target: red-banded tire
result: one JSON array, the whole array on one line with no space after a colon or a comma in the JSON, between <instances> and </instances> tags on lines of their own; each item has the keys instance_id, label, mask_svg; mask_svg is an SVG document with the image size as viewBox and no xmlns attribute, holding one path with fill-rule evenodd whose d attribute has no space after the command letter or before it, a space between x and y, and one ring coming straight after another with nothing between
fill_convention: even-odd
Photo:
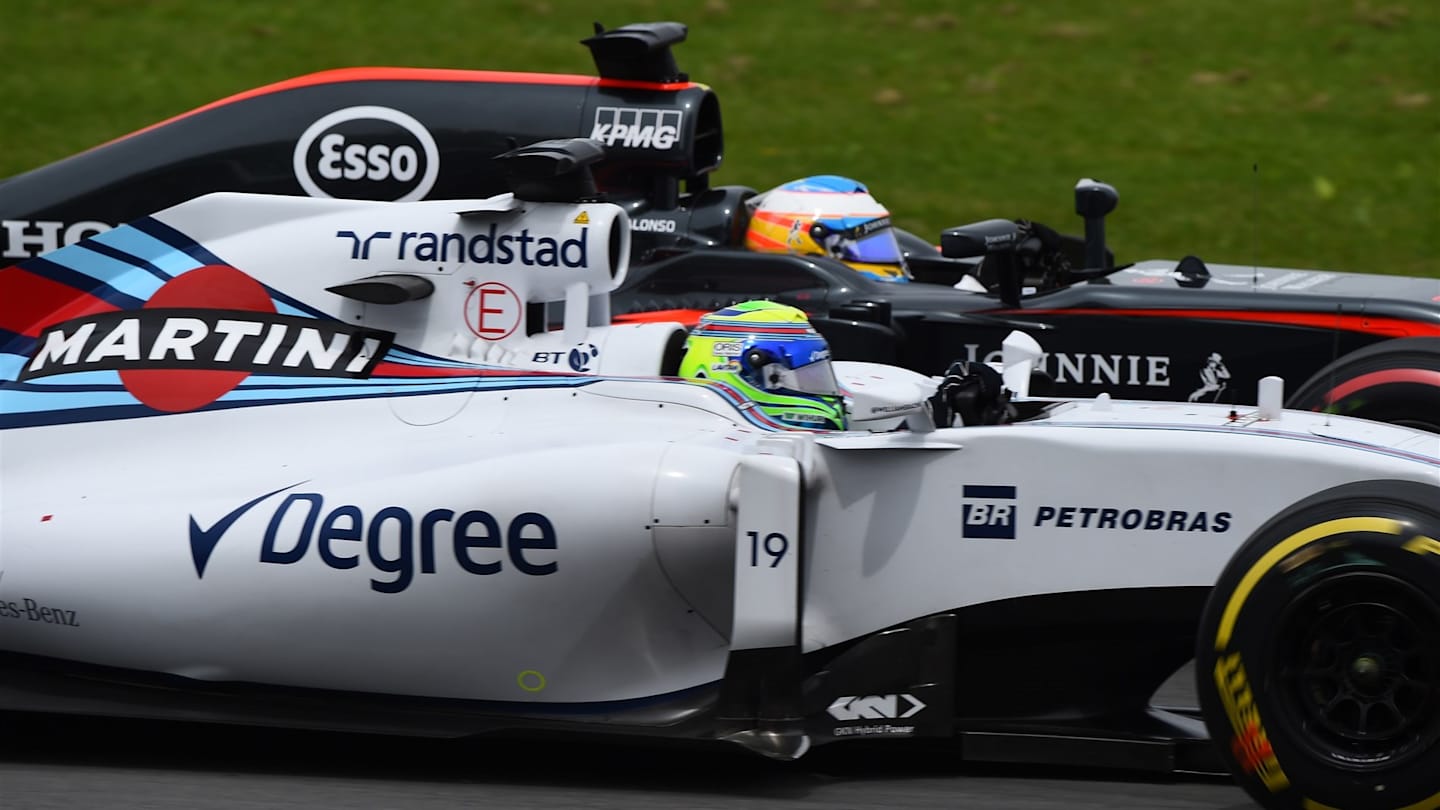
<instances>
[{"instance_id":1,"label":"red-banded tire","mask_svg":"<svg viewBox=\"0 0 1440 810\"><path fill-rule=\"evenodd\" d=\"M1197 690L1208 731L1238 783L1264 807L1303 810L1434 810L1440 807L1440 486L1400 481L1376 481L1337 487L1295 504L1260 528L1235 554L1218 580L1202 615L1196 661Z\"/></svg>"},{"instance_id":2,"label":"red-banded tire","mask_svg":"<svg viewBox=\"0 0 1440 810\"><path fill-rule=\"evenodd\" d=\"M1379 342L1340 358L1316 374L1293 394L1287 407L1306 410L1318 410L1405 425L1440 433L1440 338L1407 338Z\"/></svg>"}]
</instances>

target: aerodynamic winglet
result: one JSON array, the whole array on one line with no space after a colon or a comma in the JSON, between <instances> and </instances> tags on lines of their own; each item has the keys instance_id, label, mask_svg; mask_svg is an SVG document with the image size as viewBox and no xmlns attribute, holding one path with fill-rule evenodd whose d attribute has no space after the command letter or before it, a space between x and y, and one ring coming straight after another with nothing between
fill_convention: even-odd
<instances>
[{"instance_id":1,"label":"aerodynamic winglet","mask_svg":"<svg viewBox=\"0 0 1440 810\"><path fill-rule=\"evenodd\" d=\"M597 22L594 36L580 41L590 49L601 78L666 83L688 81L687 75L678 69L671 46L684 41L688 34L688 26L677 22L634 23L607 32Z\"/></svg>"},{"instance_id":2,"label":"aerodynamic winglet","mask_svg":"<svg viewBox=\"0 0 1440 810\"><path fill-rule=\"evenodd\" d=\"M395 304L422 299L431 295L434 290L434 284L426 278L407 274L386 274L357 279L326 288L330 292L352 300L374 304Z\"/></svg>"},{"instance_id":3,"label":"aerodynamic winglet","mask_svg":"<svg viewBox=\"0 0 1440 810\"><path fill-rule=\"evenodd\" d=\"M494 158L501 166L507 181L517 199L540 202L575 202L597 198L597 187L590 166L605 157L605 147L598 141L586 138L572 138L541 141L510 150Z\"/></svg>"}]
</instances>

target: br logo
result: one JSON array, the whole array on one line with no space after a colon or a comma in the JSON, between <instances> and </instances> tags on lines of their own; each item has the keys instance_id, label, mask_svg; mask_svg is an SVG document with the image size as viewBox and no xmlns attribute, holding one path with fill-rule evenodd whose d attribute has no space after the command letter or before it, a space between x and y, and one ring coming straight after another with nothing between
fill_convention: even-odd
<instances>
[{"instance_id":1,"label":"br logo","mask_svg":"<svg viewBox=\"0 0 1440 810\"><path fill-rule=\"evenodd\" d=\"M965 485L963 489L962 524L962 536L966 538L993 539L1015 539L1017 487L1012 486Z\"/></svg>"}]
</instances>

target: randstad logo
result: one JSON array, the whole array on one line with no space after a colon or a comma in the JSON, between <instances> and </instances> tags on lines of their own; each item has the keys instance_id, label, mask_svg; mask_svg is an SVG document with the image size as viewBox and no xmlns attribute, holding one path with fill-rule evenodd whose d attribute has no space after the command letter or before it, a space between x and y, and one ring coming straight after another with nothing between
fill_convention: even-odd
<instances>
[{"instance_id":1,"label":"randstad logo","mask_svg":"<svg viewBox=\"0 0 1440 810\"><path fill-rule=\"evenodd\" d=\"M487 229L473 234L454 233L377 231L366 235L350 230L336 231L336 237L349 240L352 259L369 260L373 249L378 251L374 258L381 259L393 255L395 260L463 264L468 263L481 264L581 268L588 266L588 227L580 227L578 237L566 239L555 236L533 236L527 227L517 232L498 234L498 225L492 222Z\"/></svg>"}]
</instances>

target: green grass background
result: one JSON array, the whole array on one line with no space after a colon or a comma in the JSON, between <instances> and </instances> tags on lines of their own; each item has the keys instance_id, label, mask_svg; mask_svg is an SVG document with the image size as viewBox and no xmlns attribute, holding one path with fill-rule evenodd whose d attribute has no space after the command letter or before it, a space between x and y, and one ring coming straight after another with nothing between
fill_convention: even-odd
<instances>
[{"instance_id":1,"label":"green grass background","mask_svg":"<svg viewBox=\"0 0 1440 810\"><path fill-rule=\"evenodd\" d=\"M578 44L596 19L611 27L637 21L676 20L690 25L690 38L676 49L680 67L719 93L727 135L725 161L715 182L767 187L812 173L840 173L866 181L904 227L929 236L948 226L991 217L1026 217L1077 233L1071 189L1083 175L1113 183L1122 196L1108 233L1120 261L1196 254L1210 261L1440 276L1440 3L1433 0L1087 0L944 2L937 0L591 0L229 0L6 0L0 13L0 177L17 174L225 95L315 70L359 64L593 73L588 51Z\"/></svg>"}]
</instances>

